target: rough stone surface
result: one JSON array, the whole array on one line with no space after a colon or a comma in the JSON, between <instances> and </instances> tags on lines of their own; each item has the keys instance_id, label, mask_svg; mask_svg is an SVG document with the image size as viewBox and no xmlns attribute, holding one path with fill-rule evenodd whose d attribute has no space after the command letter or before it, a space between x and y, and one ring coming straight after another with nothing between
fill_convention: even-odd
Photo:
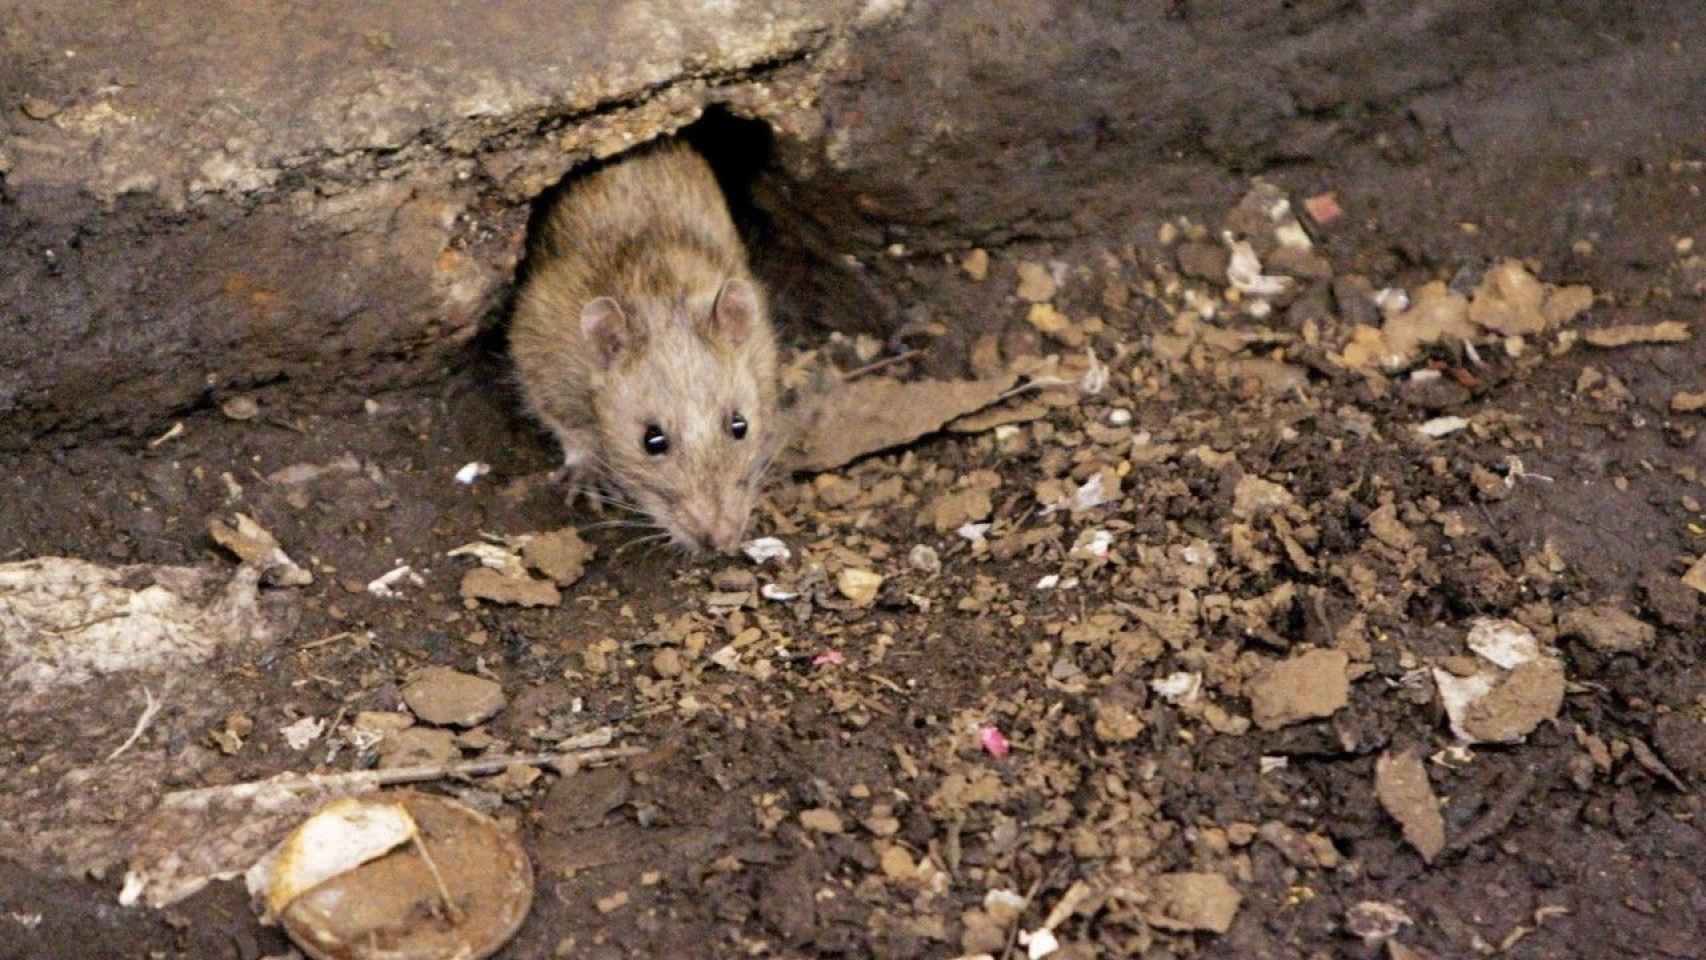
<instances>
[{"instance_id":1,"label":"rough stone surface","mask_svg":"<svg viewBox=\"0 0 1706 960\"><path fill-rule=\"evenodd\" d=\"M167 412L221 392L290 381L342 381L358 392L438 376L503 304L522 249L531 202L575 165L683 126L711 102L764 118L786 135L812 136L819 121L803 107L863 6L855 2L641 0L617 5L576 0L424 6L393 2L297 8L208 0L170 0L151 9L145 31L96 0L24 0L0 20L0 185L0 444L65 427L146 429Z\"/></svg>"},{"instance_id":2,"label":"rough stone surface","mask_svg":"<svg viewBox=\"0 0 1706 960\"><path fill-rule=\"evenodd\" d=\"M1706 124L1706 59L1673 54L1706 44L1706 26L1692 0L1667 0L1631 8L1436 0L1412 4L1087 4L1014 0L627 2L499 0L461 7L381 2L323 7L257 7L228 0L165 0L142 31L95 0L23 0L0 15L0 335L0 447L111 430L156 430L169 412L251 388L298 405L352 409L364 393L440 376L500 315L518 263L531 203L573 166L690 122L710 103L771 126L774 162L751 186L772 255L759 254L792 315L843 328L892 329L902 321L907 259L880 255L894 244L916 254L1072 235L1115 218L1166 216L1219 184L1273 167L1326 166L1342 183L1373 167L1410 169L1414 186L1367 199L1384 217L1454 209L1475 190L1531 197L1532 222L1511 229L1592 231L1609 211L1586 184L1571 198L1523 158L1547 158L1547 171L1668 160ZM1457 176L1431 177L1430 160L1452 162ZM1588 219L1559 218L1564 203Z\"/></svg>"}]
</instances>

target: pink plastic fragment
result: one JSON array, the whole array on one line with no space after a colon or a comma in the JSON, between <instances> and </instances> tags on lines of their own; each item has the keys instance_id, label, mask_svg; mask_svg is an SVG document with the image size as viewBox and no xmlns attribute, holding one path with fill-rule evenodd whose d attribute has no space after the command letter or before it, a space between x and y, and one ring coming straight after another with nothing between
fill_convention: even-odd
<instances>
[{"instance_id":1,"label":"pink plastic fragment","mask_svg":"<svg viewBox=\"0 0 1706 960\"><path fill-rule=\"evenodd\" d=\"M1337 201L1336 194L1329 192L1307 198L1304 202L1305 209L1311 218L1318 224L1323 226L1332 222L1340 217L1343 212Z\"/></svg>"},{"instance_id":2,"label":"pink plastic fragment","mask_svg":"<svg viewBox=\"0 0 1706 960\"><path fill-rule=\"evenodd\" d=\"M979 728L978 734L980 742L984 750L996 759L1006 758L1010 751L1010 745L1008 740L996 726L984 726Z\"/></svg>"},{"instance_id":3,"label":"pink plastic fragment","mask_svg":"<svg viewBox=\"0 0 1706 960\"><path fill-rule=\"evenodd\" d=\"M815 656L812 662L814 667L819 667L829 665L841 665L844 661L843 654L838 650L831 649L821 652Z\"/></svg>"}]
</instances>

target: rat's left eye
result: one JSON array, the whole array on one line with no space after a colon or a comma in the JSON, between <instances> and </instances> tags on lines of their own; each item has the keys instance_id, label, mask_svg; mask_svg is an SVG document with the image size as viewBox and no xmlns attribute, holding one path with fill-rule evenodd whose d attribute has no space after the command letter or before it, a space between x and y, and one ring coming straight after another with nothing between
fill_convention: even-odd
<instances>
[{"instance_id":1,"label":"rat's left eye","mask_svg":"<svg viewBox=\"0 0 1706 960\"><path fill-rule=\"evenodd\" d=\"M745 417L739 412L735 412L731 417L729 424L729 428L731 433L735 439L743 439L746 435L748 428L748 423Z\"/></svg>"}]
</instances>

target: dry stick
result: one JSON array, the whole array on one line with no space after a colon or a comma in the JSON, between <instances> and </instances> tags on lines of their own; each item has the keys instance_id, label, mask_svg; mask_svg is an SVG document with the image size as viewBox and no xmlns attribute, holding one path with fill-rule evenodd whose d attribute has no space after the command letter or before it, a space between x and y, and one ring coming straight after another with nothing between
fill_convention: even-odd
<instances>
[{"instance_id":1,"label":"dry stick","mask_svg":"<svg viewBox=\"0 0 1706 960\"><path fill-rule=\"evenodd\" d=\"M560 767L640 755L648 751L643 747L608 747L550 753L510 755L439 764L328 774L297 774L284 777L225 786L198 788L175 792L164 797L164 803L176 808L199 809L209 802L231 797L258 796L269 790L311 788L324 792L346 790L353 794L358 790L441 779L448 777L496 773L515 765Z\"/></svg>"},{"instance_id":2,"label":"dry stick","mask_svg":"<svg viewBox=\"0 0 1706 960\"><path fill-rule=\"evenodd\" d=\"M841 374L841 379L845 382L874 371L912 358L918 355L923 351L919 348L913 348L896 355L878 360L851 371Z\"/></svg>"},{"instance_id":3,"label":"dry stick","mask_svg":"<svg viewBox=\"0 0 1706 960\"><path fill-rule=\"evenodd\" d=\"M422 860L427 866L438 888L444 903L447 914L453 925L461 925L465 918L461 911L456 907L449 890L436 863L429 854L423 839L417 830L413 837L415 846Z\"/></svg>"},{"instance_id":4,"label":"dry stick","mask_svg":"<svg viewBox=\"0 0 1706 960\"><path fill-rule=\"evenodd\" d=\"M106 761L111 762L123 753L137 741L147 727L157 715L163 706L163 701L156 701L149 689L144 685L142 689L145 696L145 705L130 736L117 748L107 756Z\"/></svg>"}]
</instances>

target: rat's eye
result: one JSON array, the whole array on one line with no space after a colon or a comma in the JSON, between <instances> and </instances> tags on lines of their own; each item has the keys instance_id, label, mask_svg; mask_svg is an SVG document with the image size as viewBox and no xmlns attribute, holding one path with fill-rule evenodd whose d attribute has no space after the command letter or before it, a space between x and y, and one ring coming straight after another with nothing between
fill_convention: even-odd
<instances>
[{"instance_id":1,"label":"rat's eye","mask_svg":"<svg viewBox=\"0 0 1706 960\"><path fill-rule=\"evenodd\" d=\"M743 439L746 435L748 428L748 423L744 416L739 412L735 412L731 417L729 424L729 428L731 433L735 439Z\"/></svg>"},{"instance_id":2,"label":"rat's eye","mask_svg":"<svg viewBox=\"0 0 1706 960\"><path fill-rule=\"evenodd\" d=\"M650 455L656 456L666 453L669 448L669 439L659 426L651 424L646 426L643 438L643 448Z\"/></svg>"}]
</instances>

